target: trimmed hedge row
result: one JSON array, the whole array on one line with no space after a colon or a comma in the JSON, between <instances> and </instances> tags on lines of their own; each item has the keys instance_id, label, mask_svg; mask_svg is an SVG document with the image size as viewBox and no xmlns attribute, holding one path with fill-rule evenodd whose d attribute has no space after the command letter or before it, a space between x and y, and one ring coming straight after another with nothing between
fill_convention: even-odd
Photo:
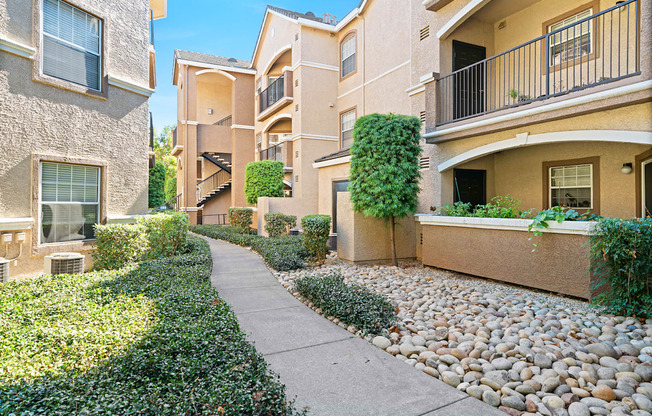
<instances>
[{"instance_id":1,"label":"trimmed hedge row","mask_svg":"<svg viewBox=\"0 0 652 416\"><path fill-rule=\"evenodd\" d=\"M249 234L253 220L253 210L249 208L232 207L227 210L228 221L231 226L239 230L239 232L245 232Z\"/></svg>"},{"instance_id":2,"label":"trimmed hedge row","mask_svg":"<svg viewBox=\"0 0 652 416\"><path fill-rule=\"evenodd\" d=\"M309 256L303 246L303 238L300 236L288 236L271 238L249 234L244 234L237 228L228 226L212 225L191 225L190 231L215 239L223 240L231 243L250 248L259 253L272 268L279 271L284 271L293 270L305 267L307 260Z\"/></svg>"},{"instance_id":3,"label":"trimmed hedge row","mask_svg":"<svg viewBox=\"0 0 652 416\"><path fill-rule=\"evenodd\" d=\"M88 273L82 277L69 275L47 276L20 282L11 282L0 287L0 321L9 324L0 335L0 414L54 415L58 414L127 415L296 415L293 405L287 401L284 388L240 330L235 316L210 283L211 259L208 243L191 236L179 255L143 263L119 270ZM54 354L57 365L41 366L42 354L31 354L37 344ZM21 351L18 368L8 367L4 353ZM117 336L129 340L113 348ZM89 310L101 319L90 319ZM39 342L23 342L36 337Z\"/></svg>"},{"instance_id":4,"label":"trimmed hedge row","mask_svg":"<svg viewBox=\"0 0 652 416\"><path fill-rule=\"evenodd\" d=\"M265 221L265 230L269 235L271 237L278 237L290 234L289 233L290 229L296 227L297 221L297 216L288 215L281 213L266 213L264 217Z\"/></svg>"},{"instance_id":5,"label":"trimmed hedge row","mask_svg":"<svg viewBox=\"0 0 652 416\"><path fill-rule=\"evenodd\" d=\"M323 276L317 275L309 275L296 280L294 287L299 293L311 301L315 307L320 308L325 315L334 316L348 325L353 325L365 333L375 335L380 333L383 329L387 329L396 323L397 319L394 313L394 306L381 295L372 292L363 286L345 283L342 275L337 272Z\"/></svg>"}]
</instances>

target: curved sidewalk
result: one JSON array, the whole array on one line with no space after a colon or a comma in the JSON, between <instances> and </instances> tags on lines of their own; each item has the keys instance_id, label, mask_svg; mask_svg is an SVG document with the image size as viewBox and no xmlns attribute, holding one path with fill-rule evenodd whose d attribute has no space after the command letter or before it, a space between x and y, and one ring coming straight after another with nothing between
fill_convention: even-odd
<instances>
[{"instance_id":1,"label":"curved sidewalk","mask_svg":"<svg viewBox=\"0 0 652 416\"><path fill-rule=\"evenodd\" d=\"M426 374L417 370L325 319L300 302L281 286L262 260L248 249L217 240L205 238L210 244L213 260L212 283L218 290L221 298L229 304L237 315L241 328L287 387L288 398L296 396L297 409L308 408L308 415L339 416L357 415L454 416L504 416L505 414Z\"/></svg>"}]
</instances>

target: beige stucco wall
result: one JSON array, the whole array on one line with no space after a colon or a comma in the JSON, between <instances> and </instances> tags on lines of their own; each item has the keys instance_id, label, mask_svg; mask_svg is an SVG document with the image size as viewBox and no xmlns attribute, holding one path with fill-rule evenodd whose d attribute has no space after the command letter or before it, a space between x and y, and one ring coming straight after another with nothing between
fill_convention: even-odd
<instances>
[{"instance_id":1,"label":"beige stucco wall","mask_svg":"<svg viewBox=\"0 0 652 416\"><path fill-rule=\"evenodd\" d=\"M330 166L319 169L319 214L328 215L332 215L332 184L334 181L345 180L349 178L350 170L350 163L344 163L336 165Z\"/></svg>"}]
</instances>

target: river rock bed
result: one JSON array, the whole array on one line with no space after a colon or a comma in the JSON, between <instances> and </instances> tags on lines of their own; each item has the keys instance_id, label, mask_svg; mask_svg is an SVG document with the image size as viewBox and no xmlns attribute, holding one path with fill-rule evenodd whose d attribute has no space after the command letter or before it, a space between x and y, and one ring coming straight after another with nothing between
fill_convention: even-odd
<instances>
[{"instance_id":1,"label":"river rock bed","mask_svg":"<svg viewBox=\"0 0 652 416\"><path fill-rule=\"evenodd\" d=\"M326 265L292 272L274 272L281 284L311 307L311 303L292 290L294 279L309 274L341 273L347 282L360 284L383 295L398 307L398 325L384 331L380 336L363 338L409 365L511 415L576 416L607 415L652 416L652 321L603 314L586 302L421 266L415 263L400 268L388 266L355 266L329 259ZM358 335L363 336L356 328L347 326L334 317L326 318Z\"/></svg>"}]
</instances>

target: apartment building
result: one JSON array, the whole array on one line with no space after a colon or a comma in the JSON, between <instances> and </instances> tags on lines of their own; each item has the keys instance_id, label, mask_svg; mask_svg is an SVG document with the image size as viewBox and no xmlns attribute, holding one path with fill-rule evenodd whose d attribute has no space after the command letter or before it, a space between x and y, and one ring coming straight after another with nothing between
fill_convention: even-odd
<instances>
[{"instance_id":1,"label":"apartment building","mask_svg":"<svg viewBox=\"0 0 652 416\"><path fill-rule=\"evenodd\" d=\"M155 87L155 51L153 41L153 21L166 16L166 0L110 0L99 2L84 0L45 0L25 1L0 0L0 152L0 252L5 274L8 260L10 277L43 272L44 257L54 253L75 252L84 254L87 269L92 263L88 252L93 248L93 224L130 221L137 215L147 213L148 185L148 166L151 156L149 98Z\"/></svg>"}]
</instances>

